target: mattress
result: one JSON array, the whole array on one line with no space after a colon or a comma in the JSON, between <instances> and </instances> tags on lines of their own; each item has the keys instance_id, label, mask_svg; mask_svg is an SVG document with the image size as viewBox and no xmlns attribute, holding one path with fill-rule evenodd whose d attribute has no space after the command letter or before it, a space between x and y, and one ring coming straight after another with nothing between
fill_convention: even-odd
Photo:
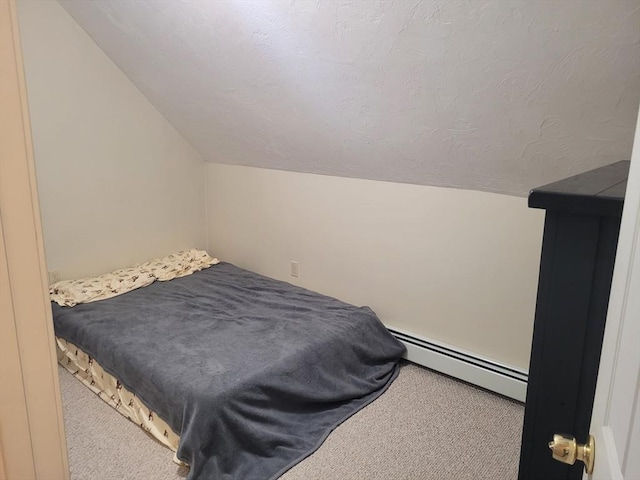
<instances>
[{"instance_id":1,"label":"mattress","mask_svg":"<svg viewBox=\"0 0 640 480\"><path fill-rule=\"evenodd\" d=\"M179 437L166 422L140 400L136 395L125 388L119 380L105 371L98 362L72 343L60 338L56 338L57 360L59 364L91 390L102 400L122 415L137 425L162 444L176 453L179 443ZM174 462L182 466L187 465L174 455Z\"/></svg>"},{"instance_id":2,"label":"mattress","mask_svg":"<svg viewBox=\"0 0 640 480\"><path fill-rule=\"evenodd\" d=\"M57 337L76 347L116 379L116 383L139 399L145 408L160 419L179 437L176 455L181 461L190 465L189 479L261 479L276 478L317 449L336 426L379 396L397 376L399 360L405 351L403 345L390 335L373 312L368 307L356 307L326 296L253 273L224 262L188 276L150 285L110 299L68 307L53 306L54 326Z\"/></svg>"}]
</instances>

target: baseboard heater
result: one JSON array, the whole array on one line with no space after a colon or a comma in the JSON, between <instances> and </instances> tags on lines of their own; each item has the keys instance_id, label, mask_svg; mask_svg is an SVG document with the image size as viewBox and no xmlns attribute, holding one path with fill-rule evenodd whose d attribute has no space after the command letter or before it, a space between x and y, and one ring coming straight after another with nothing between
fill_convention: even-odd
<instances>
[{"instance_id":1,"label":"baseboard heater","mask_svg":"<svg viewBox=\"0 0 640 480\"><path fill-rule=\"evenodd\" d=\"M444 344L422 338L394 328L389 328L390 333L403 343L407 349L405 357L408 361L428 368L522 402L525 401L528 376L527 372L467 353Z\"/></svg>"}]
</instances>

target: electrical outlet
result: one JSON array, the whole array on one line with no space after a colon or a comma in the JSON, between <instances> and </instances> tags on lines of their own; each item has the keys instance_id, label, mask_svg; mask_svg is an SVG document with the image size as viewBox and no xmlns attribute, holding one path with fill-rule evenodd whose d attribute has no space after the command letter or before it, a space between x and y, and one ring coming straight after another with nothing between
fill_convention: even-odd
<instances>
[{"instance_id":1,"label":"electrical outlet","mask_svg":"<svg viewBox=\"0 0 640 480\"><path fill-rule=\"evenodd\" d=\"M296 261L291 261L290 270L291 276L296 277L300 276L299 275L299 263Z\"/></svg>"},{"instance_id":2,"label":"electrical outlet","mask_svg":"<svg viewBox=\"0 0 640 480\"><path fill-rule=\"evenodd\" d=\"M49 271L48 274L49 279L49 283L50 285L60 281L61 280L60 271Z\"/></svg>"}]
</instances>

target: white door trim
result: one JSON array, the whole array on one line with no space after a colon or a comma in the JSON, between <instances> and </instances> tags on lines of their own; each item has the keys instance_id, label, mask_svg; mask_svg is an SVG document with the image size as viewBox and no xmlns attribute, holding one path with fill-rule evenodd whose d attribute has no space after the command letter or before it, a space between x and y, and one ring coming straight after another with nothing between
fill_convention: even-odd
<instances>
[{"instance_id":1,"label":"white door trim","mask_svg":"<svg viewBox=\"0 0 640 480\"><path fill-rule=\"evenodd\" d=\"M0 478L17 479L69 479L69 472L51 314L34 165L26 91L15 4L14 0L0 0L0 125L0 304L0 457Z\"/></svg>"}]
</instances>

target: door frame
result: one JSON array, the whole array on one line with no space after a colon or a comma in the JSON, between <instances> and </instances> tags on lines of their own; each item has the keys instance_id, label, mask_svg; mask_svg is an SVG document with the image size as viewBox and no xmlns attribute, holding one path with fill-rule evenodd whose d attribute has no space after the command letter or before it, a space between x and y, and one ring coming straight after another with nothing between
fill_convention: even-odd
<instances>
[{"instance_id":1,"label":"door frame","mask_svg":"<svg viewBox=\"0 0 640 480\"><path fill-rule=\"evenodd\" d=\"M34 163L29 116L15 0L0 0L0 136L0 384L0 479L69 479L69 471L51 313Z\"/></svg>"}]
</instances>

